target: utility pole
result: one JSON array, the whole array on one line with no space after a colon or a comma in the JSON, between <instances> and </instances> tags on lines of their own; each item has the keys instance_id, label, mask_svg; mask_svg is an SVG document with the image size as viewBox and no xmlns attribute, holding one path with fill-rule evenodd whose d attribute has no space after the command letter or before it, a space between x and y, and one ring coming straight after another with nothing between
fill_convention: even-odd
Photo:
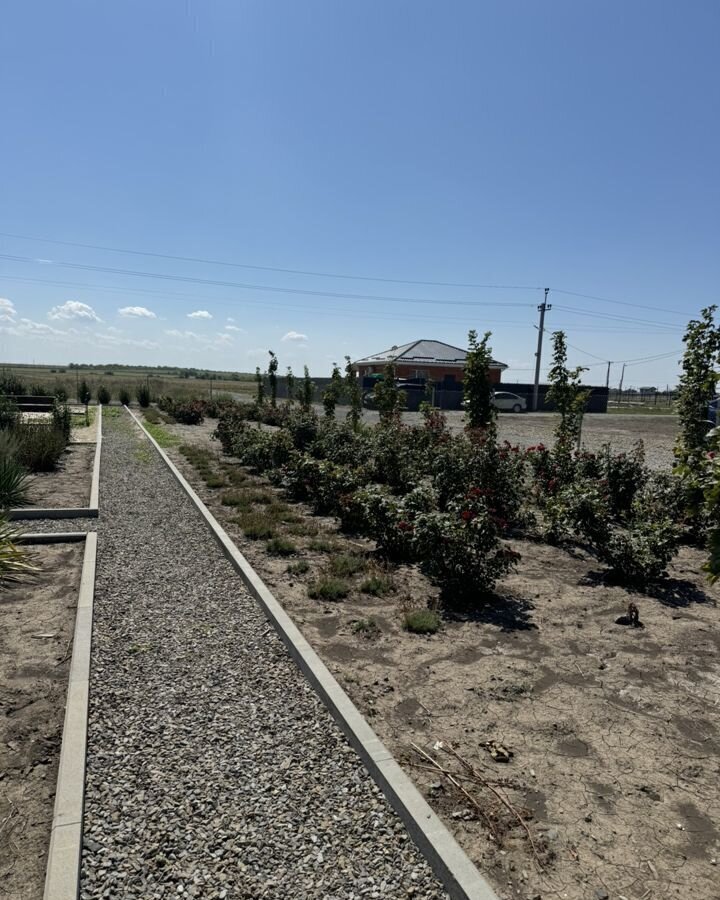
<instances>
[{"instance_id":1,"label":"utility pole","mask_svg":"<svg viewBox=\"0 0 720 900\"><path fill-rule=\"evenodd\" d=\"M544 300L542 304L538 306L540 317L538 329L538 342L536 356L536 362L532 410L537 411L538 405L539 387L541 363L542 345L544 333L544 321L546 311L552 308L547 302L549 288L545 288Z\"/></svg>"},{"instance_id":2,"label":"utility pole","mask_svg":"<svg viewBox=\"0 0 720 900\"><path fill-rule=\"evenodd\" d=\"M622 390L624 378L625 367L625 363L623 363L623 365L620 382L619 385L619 393L620 395L622 394ZM621 400L621 396L619 398L619 400Z\"/></svg>"},{"instance_id":3,"label":"utility pole","mask_svg":"<svg viewBox=\"0 0 720 900\"><path fill-rule=\"evenodd\" d=\"M609 389L610 375L611 361L608 361L607 366L606 383L605 387Z\"/></svg>"}]
</instances>

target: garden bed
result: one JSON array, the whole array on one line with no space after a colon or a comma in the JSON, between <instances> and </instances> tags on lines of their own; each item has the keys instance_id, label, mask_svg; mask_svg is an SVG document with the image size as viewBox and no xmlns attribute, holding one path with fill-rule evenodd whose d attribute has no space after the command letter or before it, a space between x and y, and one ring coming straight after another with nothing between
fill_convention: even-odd
<instances>
[{"instance_id":1,"label":"garden bed","mask_svg":"<svg viewBox=\"0 0 720 900\"><path fill-rule=\"evenodd\" d=\"M708 588L699 572L704 555L685 546L669 568L669 576L650 593L633 592L608 581L605 568L581 548L565 549L527 540L510 542L523 555L520 568L497 583L497 598L469 615L445 615L439 633L422 637L403 630L403 613L435 599L438 591L411 565L382 570L369 563L343 578L351 589L339 602L309 598L308 589L343 557L360 557L372 550L372 542L339 534L334 520L313 516L300 504L285 505L269 483L225 459L210 461L221 485L212 489L176 448L171 456L389 746L503 898L689 896L703 900L714 898L720 836L714 824L720 816L717 767L720 734L718 640L714 627L719 590ZM238 520L238 507L223 505L220 496L234 490L254 495L250 509L269 522L280 541L269 555L265 540L250 540ZM461 780L472 799L463 794L419 755L413 743L449 769L463 769L446 751L449 745L471 764L486 786ZM376 587L389 577L395 589L376 597L360 589L374 575ZM620 624L631 602L638 606L643 628ZM198 428L172 426L168 429L202 444ZM432 750L438 740L446 749Z\"/></svg>"},{"instance_id":2,"label":"garden bed","mask_svg":"<svg viewBox=\"0 0 720 900\"><path fill-rule=\"evenodd\" d=\"M83 560L83 543L37 547L32 556L40 569L36 575L19 583L5 585L0 591L0 733L0 895L18 900L35 900L42 895L51 828L76 606Z\"/></svg>"},{"instance_id":3,"label":"garden bed","mask_svg":"<svg viewBox=\"0 0 720 900\"><path fill-rule=\"evenodd\" d=\"M96 445L88 443L70 443L62 455L56 471L35 473L31 476L27 506L50 509L88 507L90 500L91 484Z\"/></svg>"}]
</instances>

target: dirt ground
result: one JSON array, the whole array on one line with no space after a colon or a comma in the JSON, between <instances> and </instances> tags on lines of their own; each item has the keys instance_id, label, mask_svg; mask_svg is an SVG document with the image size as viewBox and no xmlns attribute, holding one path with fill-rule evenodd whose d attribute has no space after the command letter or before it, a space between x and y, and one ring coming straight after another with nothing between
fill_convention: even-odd
<instances>
[{"instance_id":1,"label":"dirt ground","mask_svg":"<svg viewBox=\"0 0 720 900\"><path fill-rule=\"evenodd\" d=\"M709 588L700 573L703 554L683 547L662 584L648 593L631 592L604 579L603 566L586 553L522 540L512 544L523 556L517 571L497 585L497 598L470 615L446 617L438 634L418 637L402 629L402 611L427 605L438 594L412 566L394 570L395 593L376 598L359 592L359 575L349 598L336 604L309 599L306 586L326 568L328 555L309 546L318 536L331 541L333 551L372 549L372 543L340 536L333 520L302 514L302 521L321 534L292 538L302 550L289 560L268 556L261 541L249 541L232 521L233 509L220 505L220 491L207 488L184 458L174 449L172 457L411 776L504 900L686 898L716 900L720 834L720 638L716 629L718 588ZM413 743L449 770L468 775L448 747L473 766L480 779L455 778L471 795L464 795L419 755ZM214 423L198 428L175 426L168 429L193 442L206 443ZM649 424L658 444L674 439L665 418ZM642 628L621 624L631 601L639 607ZM619 433L627 435L648 422L616 416ZM508 762L495 761L486 742L513 753ZM305 574L289 574L288 565L299 559L309 564ZM252 476L250 482L268 490L266 481Z\"/></svg>"},{"instance_id":2,"label":"dirt ground","mask_svg":"<svg viewBox=\"0 0 720 900\"><path fill-rule=\"evenodd\" d=\"M89 504L95 451L95 444L85 443L71 443L63 454L58 470L51 472L34 474L31 478L28 506L43 508L66 508L85 507Z\"/></svg>"},{"instance_id":3,"label":"dirt ground","mask_svg":"<svg viewBox=\"0 0 720 900\"><path fill-rule=\"evenodd\" d=\"M0 587L0 897L16 900L35 900L42 896L53 809L75 614L83 556L83 544L37 546L32 552L39 571L33 578Z\"/></svg>"}]
</instances>

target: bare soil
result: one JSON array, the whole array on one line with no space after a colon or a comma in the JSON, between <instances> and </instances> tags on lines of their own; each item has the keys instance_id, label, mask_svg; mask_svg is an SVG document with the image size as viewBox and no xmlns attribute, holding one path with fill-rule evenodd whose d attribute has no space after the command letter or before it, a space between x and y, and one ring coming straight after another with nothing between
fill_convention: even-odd
<instances>
[{"instance_id":1,"label":"bare soil","mask_svg":"<svg viewBox=\"0 0 720 900\"><path fill-rule=\"evenodd\" d=\"M602 565L580 547L567 549L526 541L512 542L523 557L517 571L497 585L497 596L466 613L446 614L438 634L418 637L403 629L403 612L438 602L437 590L412 566L392 569L395 591L384 598L364 595L358 586L375 564L351 579L354 587L348 599L334 604L308 598L307 586L327 568L329 554L309 546L319 537L331 542L335 552L372 551L372 543L339 535L334 521L313 516L299 504L291 505L301 522L288 532L300 552L287 560L267 555L264 542L248 540L233 520L234 510L219 503L222 490L209 489L177 450L171 451L174 460L268 585L481 870L492 881L500 897L528 900L601 898L719 900L716 863L720 855L720 642L716 626L720 590L708 586L701 574L702 552L685 546L669 569L669 577L643 594L609 582ZM455 750L480 777L474 781L459 779L469 797L450 782L413 748L414 743L447 769L468 775L461 762L446 751ZM170 427L187 442L206 443L212 428ZM639 608L641 628L624 624L630 602ZM513 754L508 762L495 761L486 742ZM652 422L650 432L660 444L675 438ZM306 574L290 574L287 567L301 559L309 565ZM247 486L273 491L264 479L250 476Z\"/></svg>"},{"instance_id":2,"label":"bare soil","mask_svg":"<svg viewBox=\"0 0 720 900\"><path fill-rule=\"evenodd\" d=\"M90 500L91 485L95 451L95 444L85 443L70 443L63 454L58 467L54 472L33 474L30 485L28 506L41 508L68 508L87 507Z\"/></svg>"},{"instance_id":3,"label":"bare soil","mask_svg":"<svg viewBox=\"0 0 720 900\"><path fill-rule=\"evenodd\" d=\"M16 900L35 900L42 896L52 819L76 606L83 558L83 544L42 546L34 549L33 557L40 570L32 578L0 587L0 897Z\"/></svg>"}]
</instances>

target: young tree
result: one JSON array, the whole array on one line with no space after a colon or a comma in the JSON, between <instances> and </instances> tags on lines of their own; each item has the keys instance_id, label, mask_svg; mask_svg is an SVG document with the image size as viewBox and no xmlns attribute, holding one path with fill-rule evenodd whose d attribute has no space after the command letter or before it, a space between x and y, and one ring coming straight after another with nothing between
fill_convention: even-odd
<instances>
[{"instance_id":1,"label":"young tree","mask_svg":"<svg viewBox=\"0 0 720 900\"><path fill-rule=\"evenodd\" d=\"M373 392L373 398L377 407L381 423L388 424L399 421L405 398L402 392L397 388L395 367L388 364L385 368L383 378L376 383Z\"/></svg>"},{"instance_id":2,"label":"young tree","mask_svg":"<svg viewBox=\"0 0 720 900\"><path fill-rule=\"evenodd\" d=\"M86 406L90 403L91 399L91 389L84 378L80 383L78 390L78 401Z\"/></svg>"},{"instance_id":3,"label":"young tree","mask_svg":"<svg viewBox=\"0 0 720 900\"><path fill-rule=\"evenodd\" d=\"M569 457L573 450L579 446L584 412L591 391L580 384L580 376L586 369L582 367L567 369L567 346L564 331L553 332L553 363L548 374L550 385L547 395L547 400L553 403L561 417L555 429L556 453Z\"/></svg>"},{"instance_id":4,"label":"young tree","mask_svg":"<svg viewBox=\"0 0 720 900\"><path fill-rule=\"evenodd\" d=\"M295 396L296 379L290 366L288 366L287 369L286 381L287 389L287 397L290 404L294 404Z\"/></svg>"},{"instance_id":5,"label":"young tree","mask_svg":"<svg viewBox=\"0 0 720 900\"><path fill-rule=\"evenodd\" d=\"M715 305L702 310L700 320L690 320L683 340L686 346L682 363L683 370L678 387L677 408L680 424L680 432L675 453L680 464L692 464L705 452L705 438L711 426L708 423L708 403L715 398L716 388L720 375L716 370L720 362L720 328L714 323Z\"/></svg>"},{"instance_id":6,"label":"young tree","mask_svg":"<svg viewBox=\"0 0 720 900\"><path fill-rule=\"evenodd\" d=\"M300 404L303 410L307 412L310 410L313 401L315 389L315 385L310 378L308 367L307 364L304 368L304 376L301 385L301 389Z\"/></svg>"},{"instance_id":7,"label":"young tree","mask_svg":"<svg viewBox=\"0 0 720 900\"><path fill-rule=\"evenodd\" d=\"M344 383L345 391L350 407L347 417L354 431L358 431L362 414L362 395L359 378L355 373L349 356L345 356L346 361Z\"/></svg>"},{"instance_id":8,"label":"young tree","mask_svg":"<svg viewBox=\"0 0 720 900\"><path fill-rule=\"evenodd\" d=\"M477 333L473 328L468 335L468 350L466 360L463 385L463 391L467 420L467 428L471 430L480 429L487 430L495 422L496 410L492 403L493 390L489 375L489 371L492 360L491 349L488 344L492 332L486 332L481 341L478 341Z\"/></svg>"},{"instance_id":9,"label":"young tree","mask_svg":"<svg viewBox=\"0 0 720 900\"><path fill-rule=\"evenodd\" d=\"M256 401L259 407L264 404L265 395L265 391L263 377L259 366L258 366L255 373L256 389Z\"/></svg>"},{"instance_id":10,"label":"young tree","mask_svg":"<svg viewBox=\"0 0 720 900\"><path fill-rule=\"evenodd\" d=\"M340 369L334 362L331 377L331 382L327 387L323 395L323 404L326 418L333 420L335 417L335 409L337 404L341 398L343 393L343 381Z\"/></svg>"},{"instance_id":11,"label":"young tree","mask_svg":"<svg viewBox=\"0 0 720 900\"><path fill-rule=\"evenodd\" d=\"M268 375L270 390L270 400L272 408L276 407L277 393L277 377L278 361L276 356L273 351L269 351L270 359L268 366Z\"/></svg>"}]
</instances>

